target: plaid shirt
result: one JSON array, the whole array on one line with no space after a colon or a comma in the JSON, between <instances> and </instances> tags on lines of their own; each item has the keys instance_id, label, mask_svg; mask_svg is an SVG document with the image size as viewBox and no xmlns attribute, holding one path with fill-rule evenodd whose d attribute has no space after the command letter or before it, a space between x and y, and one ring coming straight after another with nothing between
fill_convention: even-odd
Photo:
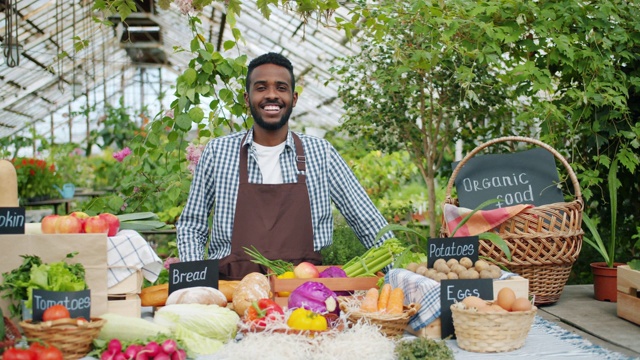
<instances>
[{"instance_id":1,"label":"plaid shirt","mask_svg":"<svg viewBox=\"0 0 640 360\"><path fill-rule=\"evenodd\" d=\"M240 142L247 131L243 131L211 140L206 146L196 168L187 202L177 224L177 233L179 256L182 261L204 260L204 251L208 236L208 222L209 214L213 209L213 220L209 250L209 258L220 259L230 254L232 234L239 179L239 160ZM381 244L385 240L393 236L390 231L375 244L375 237L378 231L388 223L375 207L347 164L328 141L315 137L297 133L303 143L306 159L306 181L310 199L313 232L314 250L318 251L332 243L333 221L331 201L333 202L366 248ZM280 156L284 184L297 182L297 175L295 147L291 133L289 132L284 150ZM256 158L255 149L252 145L254 132L250 130L244 145L250 146L248 160L248 174L250 183L262 183L262 177Z\"/></svg>"}]
</instances>

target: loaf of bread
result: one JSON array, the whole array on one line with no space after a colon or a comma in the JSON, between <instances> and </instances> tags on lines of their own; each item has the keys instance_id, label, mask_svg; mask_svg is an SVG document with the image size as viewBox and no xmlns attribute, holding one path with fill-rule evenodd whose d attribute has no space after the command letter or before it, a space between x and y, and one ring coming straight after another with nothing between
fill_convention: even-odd
<instances>
[{"instance_id":1,"label":"loaf of bread","mask_svg":"<svg viewBox=\"0 0 640 360\"><path fill-rule=\"evenodd\" d=\"M140 293L141 303L142 306L153 306L155 307L160 306L164 306L168 297L168 284L162 284L143 288Z\"/></svg>"},{"instance_id":2,"label":"loaf of bread","mask_svg":"<svg viewBox=\"0 0 640 360\"><path fill-rule=\"evenodd\" d=\"M169 295L166 301L165 305L180 304L193 304L216 305L223 307L227 307L227 300L224 294L219 290L212 287L196 286L198 287L192 287L180 289L173 292Z\"/></svg>"},{"instance_id":3,"label":"loaf of bread","mask_svg":"<svg viewBox=\"0 0 640 360\"><path fill-rule=\"evenodd\" d=\"M255 272L247 275L241 280L235 289L232 296L233 298L233 308L240 317L244 316L246 309L250 307L253 301L256 301L261 299L270 297L270 285L266 275Z\"/></svg>"},{"instance_id":4,"label":"loaf of bread","mask_svg":"<svg viewBox=\"0 0 640 360\"><path fill-rule=\"evenodd\" d=\"M233 298L233 292L240 282L240 280L219 280L218 288L225 296L228 302L232 302Z\"/></svg>"}]
</instances>

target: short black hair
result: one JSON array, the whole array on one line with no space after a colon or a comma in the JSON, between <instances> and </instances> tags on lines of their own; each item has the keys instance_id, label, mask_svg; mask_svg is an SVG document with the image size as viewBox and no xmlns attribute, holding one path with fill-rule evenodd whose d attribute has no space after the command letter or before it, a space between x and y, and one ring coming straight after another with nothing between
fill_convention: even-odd
<instances>
[{"instance_id":1,"label":"short black hair","mask_svg":"<svg viewBox=\"0 0 640 360\"><path fill-rule=\"evenodd\" d=\"M293 72L293 67L291 63L284 55L278 53L270 52L259 56L255 58L250 62L248 66L248 70L246 80L246 92L249 93L250 83L250 77L254 69L259 66L266 64L272 64L284 67L288 70L291 77L292 92L295 92L295 78Z\"/></svg>"}]
</instances>

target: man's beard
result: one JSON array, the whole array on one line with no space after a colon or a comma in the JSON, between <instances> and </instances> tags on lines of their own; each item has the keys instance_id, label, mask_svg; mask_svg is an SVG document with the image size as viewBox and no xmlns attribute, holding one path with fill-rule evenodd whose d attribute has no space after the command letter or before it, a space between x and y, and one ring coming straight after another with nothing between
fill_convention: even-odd
<instances>
[{"instance_id":1,"label":"man's beard","mask_svg":"<svg viewBox=\"0 0 640 360\"><path fill-rule=\"evenodd\" d=\"M290 107L281 118L279 122L273 123L269 123L265 121L258 113L253 105L250 105L250 110L256 124L263 129L271 131L275 131L281 129L285 125L286 125L289 119L293 109L294 108Z\"/></svg>"}]
</instances>

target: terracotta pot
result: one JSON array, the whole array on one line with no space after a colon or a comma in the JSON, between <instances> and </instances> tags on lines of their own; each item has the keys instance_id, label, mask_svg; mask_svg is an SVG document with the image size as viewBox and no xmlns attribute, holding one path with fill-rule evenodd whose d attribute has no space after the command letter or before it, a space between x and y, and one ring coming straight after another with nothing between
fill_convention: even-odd
<instances>
[{"instance_id":1,"label":"terracotta pot","mask_svg":"<svg viewBox=\"0 0 640 360\"><path fill-rule=\"evenodd\" d=\"M596 262L590 264L594 277L594 296L596 300L602 301L617 302L617 266L625 264L623 263L614 263L612 268L609 268L605 262Z\"/></svg>"}]
</instances>

